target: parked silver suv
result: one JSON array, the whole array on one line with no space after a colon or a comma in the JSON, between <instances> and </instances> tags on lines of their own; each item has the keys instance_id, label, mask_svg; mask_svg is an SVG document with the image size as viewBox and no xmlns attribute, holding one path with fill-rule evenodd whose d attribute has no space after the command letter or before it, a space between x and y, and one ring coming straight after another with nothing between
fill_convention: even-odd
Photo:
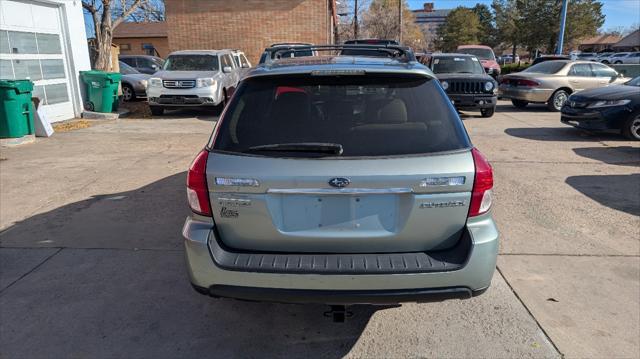
<instances>
[{"instance_id":1,"label":"parked silver suv","mask_svg":"<svg viewBox=\"0 0 640 359\"><path fill-rule=\"evenodd\" d=\"M172 52L167 58L162 70L157 72L149 79L147 92L150 109L153 115L162 115L165 109L188 107L218 107L218 110L222 109L238 83L240 66L237 66L233 58L233 53L229 50L193 50Z\"/></svg>"},{"instance_id":2,"label":"parked silver suv","mask_svg":"<svg viewBox=\"0 0 640 359\"><path fill-rule=\"evenodd\" d=\"M283 59L252 69L242 81L208 143L191 164L187 181L187 198L193 213L187 218L183 231L189 275L195 290L212 296L264 301L332 304L421 302L473 297L488 289L495 268L498 246L498 232L491 213L493 177L490 164L472 145L460 119L431 70L412 60L416 58L406 49L387 44L390 58L359 56L319 56ZM372 55L379 56L380 46L361 47L372 48Z\"/></svg>"}]
</instances>

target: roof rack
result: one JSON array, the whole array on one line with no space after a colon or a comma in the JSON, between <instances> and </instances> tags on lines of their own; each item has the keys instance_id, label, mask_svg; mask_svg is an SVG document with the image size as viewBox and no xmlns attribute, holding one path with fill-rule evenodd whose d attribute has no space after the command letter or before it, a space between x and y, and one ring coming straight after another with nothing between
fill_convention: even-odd
<instances>
[{"instance_id":1,"label":"roof rack","mask_svg":"<svg viewBox=\"0 0 640 359\"><path fill-rule=\"evenodd\" d=\"M323 51L334 51L351 50L379 52L387 53L388 57L397 59L404 62L417 61L413 52L409 47L391 44L384 45L380 44L371 45L369 44L337 44L335 45L308 45L302 46L298 45L290 46L273 46L265 49L266 52L272 53L272 57L278 58L278 55L284 53L290 53L314 51L314 52Z\"/></svg>"}]
</instances>

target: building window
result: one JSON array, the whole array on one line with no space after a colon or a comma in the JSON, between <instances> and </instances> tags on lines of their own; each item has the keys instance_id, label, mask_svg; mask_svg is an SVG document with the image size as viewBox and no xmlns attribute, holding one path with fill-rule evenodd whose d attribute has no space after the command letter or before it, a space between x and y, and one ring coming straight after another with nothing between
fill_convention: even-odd
<instances>
[{"instance_id":1,"label":"building window","mask_svg":"<svg viewBox=\"0 0 640 359\"><path fill-rule=\"evenodd\" d=\"M156 51L153 44L149 43L142 43L141 47L145 54L147 55L154 56L156 55Z\"/></svg>"},{"instance_id":2,"label":"building window","mask_svg":"<svg viewBox=\"0 0 640 359\"><path fill-rule=\"evenodd\" d=\"M33 32L9 31L0 28L0 74L0 78L5 79L16 80L28 79L34 82L33 97L39 98L41 104L46 105L69 102L69 90L62 44L60 36L56 34Z\"/></svg>"},{"instance_id":3,"label":"building window","mask_svg":"<svg viewBox=\"0 0 640 359\"><path fill-rule=\"evenodd\" d=\"M128 44L120 44L120 50L123 51L130 51L131 49L131 45L127 43Z\"/></svg>"}]
</instances>

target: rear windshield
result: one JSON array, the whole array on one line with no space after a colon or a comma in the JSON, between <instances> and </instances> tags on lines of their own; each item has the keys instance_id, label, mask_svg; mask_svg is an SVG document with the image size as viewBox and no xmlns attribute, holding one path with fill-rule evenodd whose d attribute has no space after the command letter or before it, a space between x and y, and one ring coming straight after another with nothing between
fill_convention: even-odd
<instances>
[{"instance_id":1,"label":"rear windshield","mask_svg":"<svg viewBox=\"0 0 640 359\"><path fill-rule=\"evenodd\" d=\"M309 75L296 77L269 77L249 79L240 86L234 99L227 109L213 149L228 152L277 157L336 157L387 156L435 153L469 148L470 143L460 119L435 80L413 77L409 78L376 76L350 76L342 77ZM341 153L328 155L309 152L261 151L260 145L302 144L329 144L342 147Z\"/></svg>"},{"instance_id":2,"label":"rear windshield","mask_svg":"<svg viewBox=\"0 0 640 359\"><path fill-rule=\"evenodd\" d=\"M164 70L173 71L218 71L219 68L218 57L214 55L170 55L167 59L164 65Z\"/></svg>"},{"instance_id":3,"label":"rear windshield","mask_svg":"<svg viewBox=\"0 0 640 359\"><path fill-rule=\"evenodd\" d=\"M554 74L558 72L566 66L566 62L562 61L546 61L530 66L522 72L540 73L547 74Z\"/></svg>"},{"instance_id":4,"label":"rear windshield","mask_svg":"<svg viewBox=\"0 0 640 359\"><path fill-rule=\"evenodd\" d=\"M279 52L278 54L278 58L303 57L312 56L313 56L312 50L308 49L309 50L298 50ZM276 57L276 52L272 52L272 59Z\"/></svg>"},{"instance_id":5,"label":"rear windshield","mask_svg":"<svg viewBox=\"0 0 640 359\"><path fill-rule=\"evenodd\" d=\"M350 49L342 49L340 55L345 56L360 56L381 57L390 57L390 56L389 52L383 51L368 50Z\"/></svg>"},{"instance_id":6,"label":"rear windshield","mask_svg":"<svg viewBox=\"0 0 640 359\"><path fill-rule=\"evenodd\" d=\"M459 73L480 74L484 74L485 72L476 57L460 56L457 57L453 56L448 57L434 57L431 67L434 73Z\"/></svg>"},{"instance_id":7,"label":"rear windshield","mask_svg":"<svg viewBox=\"0 0 640 359\"><path fill-rule=\"evenodd\" d=\"M492 50L491 49L479 48L460 48L456 51L460 53L475 55L480 59L483 60L495 60L495 56Z\"/></svg>"}]
</instances>

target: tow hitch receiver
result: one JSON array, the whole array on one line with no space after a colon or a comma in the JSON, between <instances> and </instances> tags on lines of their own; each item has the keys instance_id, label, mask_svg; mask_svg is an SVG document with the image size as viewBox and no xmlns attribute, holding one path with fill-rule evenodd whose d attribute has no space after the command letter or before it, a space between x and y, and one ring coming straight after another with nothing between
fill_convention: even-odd
<instances>
[{"instance_id":1,"label":"tow hitch receiver","mask_svg":"<svg viewBox=\"0 0 640 359\"><path fill-rule=\"evenodd\" d=\"M346 306L342 305L330 305L330 310L323 313L325 317L332 317L334 323L344 323L346 318L350 318L353 316L353 312L351 312L346 310Z\"/></svg>"}]
</instances>

